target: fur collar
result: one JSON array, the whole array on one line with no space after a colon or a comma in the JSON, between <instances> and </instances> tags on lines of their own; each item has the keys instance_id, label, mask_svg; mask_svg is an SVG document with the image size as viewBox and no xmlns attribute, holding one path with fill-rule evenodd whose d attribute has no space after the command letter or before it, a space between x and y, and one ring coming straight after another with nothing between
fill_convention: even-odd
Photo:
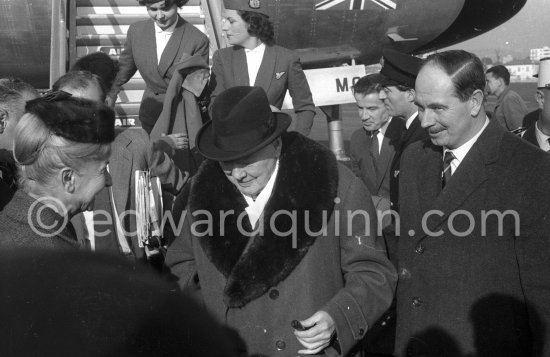
<instances>
[{"instance_id":1,"label":"fur collar","mask_svg":"<svg viewBox=\"0 0 550 357\"><path fill-rule=\"evenodd\" d=\"M210 212L213 217L211 225L196 223L195 231L203 236L199 238L200 245L213 265L225 276L227 280L224 292L224 302L230 308L241 307L262 295L289 275L307 253L316 238L305 233L308 227L310 232L319 232L332 214L338 186L338 172L337 163L332 153L321 145L296 133L285 133L282 137L283 141L282 152L279 161L279 169L272 194L264 210L263 220L264 234L255 236L249 244L249 237L238 230L238 217L243 214L241 226L250 232L251 228L245 212L246 202L236 187L227 180L217 162L206 160L201 166L192 184L189 205L190 213L202 210ZM281 237L270 230L270 218L277 210L296 211L296 248L292 246L293 241L292 236ZM288 232L293 225L289 216L279 215L275 220L278 232ZM219 212L231 212L235 213L225 216L224 225L220 228ZM307 227L304 223L305 211L309 212L309 223ZM195 220L199 222L206 217L196 213Z\"/></svg>"}]
</instances>

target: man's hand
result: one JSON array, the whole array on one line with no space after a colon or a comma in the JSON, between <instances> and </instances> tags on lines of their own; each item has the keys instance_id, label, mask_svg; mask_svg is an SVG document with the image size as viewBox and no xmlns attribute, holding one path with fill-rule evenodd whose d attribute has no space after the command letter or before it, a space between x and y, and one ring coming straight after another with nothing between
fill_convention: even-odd
<instances>
[{"instance_id":1,"label":"man's hand","mask_svg":"<svg viewBox=\"0 0 550 357\"><path fill-rule=\"evenodd\" d=\"M189 147L189 140L187 135L182 133L172 133L174 134L170 134L166 137L169 137L172 141L173 142L176 149L185 149ZM164 134L161 136L165 136Z\"/></svg>"},{"instance_id":2,"label":"man's hand","mask_svg":"<svg viewBox=\"0 0 550 357\"><path fill-rule=\"evenodd\" d=\"M302 331L294 330L294 333L300 343L306 348L298 351L299 354L314 354L319 352L329 346L332 337L335 331L335 323L332 317L326 311L318 311L309 318L299 322L308 330Z\"/></svg>"}]
</instances>

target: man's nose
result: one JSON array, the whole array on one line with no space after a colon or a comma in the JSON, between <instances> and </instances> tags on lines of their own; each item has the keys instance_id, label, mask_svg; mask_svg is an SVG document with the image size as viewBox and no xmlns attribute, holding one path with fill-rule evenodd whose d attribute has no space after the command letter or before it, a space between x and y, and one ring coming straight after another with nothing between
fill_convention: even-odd
<instances>
[{"instance_id":1,"label":"man's nose","mask_svg":"<svg viewBox=\"0 0 550 357\"><path fill-rule=\"evenodd\" d=\"M231 174L235 179L239 180L245 177L246 175L245 169L236 167L232 169Z\"/></svg>"},{"instance_id":2,"label":"man's nose","mask_svg":"<svg viewBox=\"0 0 550 357\"><path fill-rule=\"evenodd\" d=\"M363 119L367 119L369 116L367 111L365 110L361 110L360 113L360 118Z\"/></svg>"},{"instance_id":3,"label":"man's nose","mask_svg":"<svg viewBox=\"0 0 550 357\"><path fill-rule=\"evenodd\" d=\"M380 91L379 94L379 99L382 100L386 99L387 97L386 93L384 91Z\"/></svg>"},{"instance_id":4,"label":"man's nose","mask_svg":"<svg viewBox=\"0 0 550 357\"><path fill-rule=\"evenodd\" d=\"M222 31L227 31L229 27L228 21L224 19L222 21Z\"/></svg>"},{"instance_id":5,"label":"man's nose","mask_svg":"<svg viewBox=\"0 0 550 357\"><path fill-rule=\"evenodd\" d=\"M427 128L435 124L435 121L434 116L429 110L425 110L421 112L420 111L418 116L421 123L421 127L423 128Z\"/></svg>"}]
</instances>

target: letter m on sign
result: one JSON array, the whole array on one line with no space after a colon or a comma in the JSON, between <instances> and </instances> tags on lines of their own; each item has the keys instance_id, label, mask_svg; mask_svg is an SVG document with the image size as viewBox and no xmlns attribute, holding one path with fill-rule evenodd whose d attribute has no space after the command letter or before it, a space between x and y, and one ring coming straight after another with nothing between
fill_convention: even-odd
<instances>
[{"instance_id":1,"label":"letter m on sign","mask_svg":"<svg viewBox=\"0 0 550 357\"><path fill-rule=\"evenodd\" d=\"M387 10L391 9L396 10L397 5L394 1L390 0L323 0L315 5L315 10L365 10L365 2L371 2Z\"/></svg>"}]
</instances>

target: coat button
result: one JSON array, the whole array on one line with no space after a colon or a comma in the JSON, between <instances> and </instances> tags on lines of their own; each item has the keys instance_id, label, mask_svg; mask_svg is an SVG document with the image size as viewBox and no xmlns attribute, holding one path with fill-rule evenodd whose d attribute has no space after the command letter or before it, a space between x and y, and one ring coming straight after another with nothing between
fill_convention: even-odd
<instances>
[{"instance_id":1,"label":"coat button","mask_svg":"<svg viewBox=\"0 0 550 357\"><path fill-rule=\"evenodd\" d=\"M411 277L411 274L409 270L405 268L402 268L400 272L400 278L405 279L407 279Z\"/></svg>"},{"instance_id":2,"label":"coat button","mask_svg":"<svg viewBox=\"0 0 550 357\"><path fill-rule=\"evenodd\" d=\"M420 242L415 248L415 252L418 254L423 254L425 250L425 248Z\"/></svg>"},{"instance_id":3,"label":"coat button","mask_svg":"<svg viewBox=\"0 0 550 357\"><path fill-rule=\"evenodd\" d=\"M277 349L278 350L284 350L286 347L286 343L284 341L280 340L278 340L278 342L277 340L275 344Z\"/></svg>"},{"instance_id":4,"label":"coat button","mask_svg":"<svg viewBox=\"0 0 550 357\"><path fill-rule=\"evenodd\" d=\"M359 331L359 335L362 336L363 336L363 335L365 332L363 328L360 328Z\"/></svg>"},{"instance_id":5,"label":"coat button","mask_svg":"<svg viewBox=\"0 0 550 357\"><path fill-rule=\"evenodd\" d=\"M276 289L272 289L269 293L269 297L273 300L277 299L279 296L279 291Z\"/></svg>"},{"instance_id":6,"label":"coat button","mask_svg":"<svg viewBox=\"0 0 550 357\"><path fill-rule=\"evenodd\" d=\"M417 297L413 297L412 300L412 306L416 308L421 306L422 304L422 303L421 299Z\"/></svg>"}]
</instances>

